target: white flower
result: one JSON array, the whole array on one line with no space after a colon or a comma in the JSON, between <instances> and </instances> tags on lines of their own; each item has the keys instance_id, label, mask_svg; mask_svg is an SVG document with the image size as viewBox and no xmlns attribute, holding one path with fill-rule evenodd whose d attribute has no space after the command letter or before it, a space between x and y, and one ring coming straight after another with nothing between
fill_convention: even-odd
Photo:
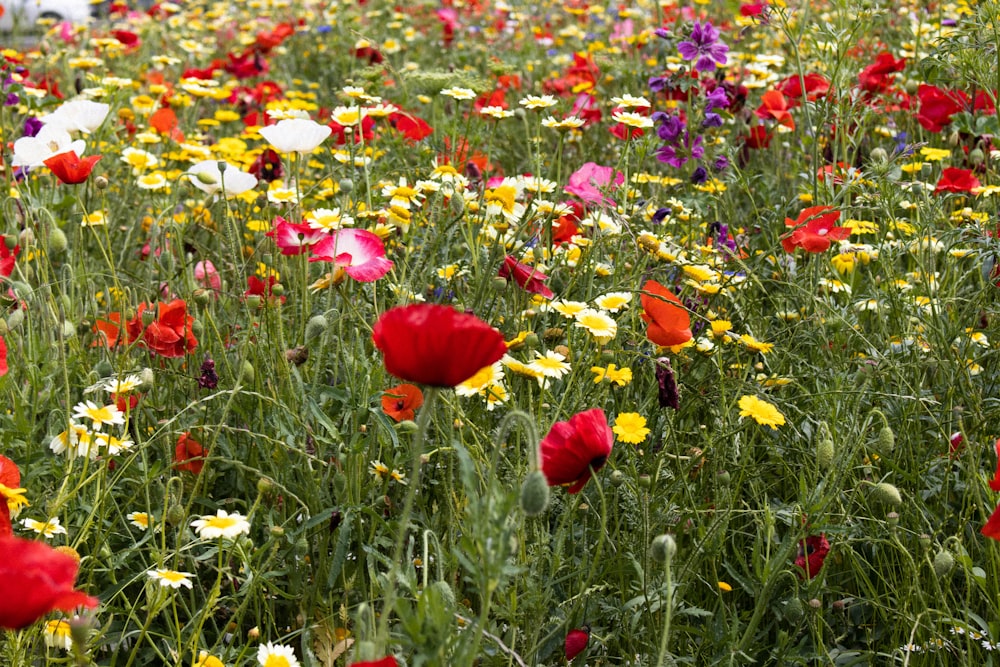
<instances>
[{"instance_id":1,"label":"white flower","mask_svg":"<svg viewBox=\"0 0 1000 667\"><path fill-rule=\"evenodd\" d=\"M59 518L55 517L43 522L32 519L25 519L21 522L23 526L47 538L51 538L55 535L60 534L67 534L66 528L61 526Z\"/></svg>"},{"instance_id":2,"label":"white flower","mask_svg":"<svg viewBox=\"0 0 1000 667\"><path fill-rule=\"evenodd\" d=\"M240 535L249 533L250 525L246 518L237 512L230 514L220 508L215 515L206 515L192 522L191 526L196 529L199 536L206 539L224 538L232 539Z\"/></svg>"},{"instance_id":3,"label":"white flower","mask_svg":"<svg viewBox=\"0 0 1000 667\"><path fill-rule=\"evenodd\" d=\"M68 621L61 619L56 620L51 620L46 623L44 630L44 640L47 647L52 648L60 648L66 651L70 651L72 647L71 625Z\"/></svg>"},{"instance_id":4,"label":"white flower","mask_svg":"<svg viewBox=\"0 0 1000 667\"><path fill-rule=\"evenodd\" d=\"M299 667L299 662L295 656L293 649L289 646L269 643L261 645L258 647L257 657L259 664L263 667Z\"/></svg>"},{"instance_id":5,"label":"white flower","mask_svg":"<svg viewBox=\"0 0 1000 667\"><path fill-rule=\"evenodd\" d=\"M130 512L126 517L129 522L136 527L142 530L148 530L151 524L152 520L148 513L144 512Z\"/></svg>"},{"instance_id":6,"label":"white flower","mask_svg":"<svg viewBox=\"0 0 1000 667\"><path fill-rule=\"evenodd\" d=\"M125 424L124 413L118 409L116 405L110 404L103 406L99 406L92 401L88 401L79 403L73 408L73 418L79 418L92 421L95 430L106 424Z\"/></svg>"},{"instance_id":7,"label":"white flower","mask_svg":"<svg viewBox=\"0 0 1000 667\"><path fill-rule=\"evenodd\" d=\"M258 181L256 177L239 169L233 165L215 160L204 160L192 166L185 172L194 186L208 195L213 195L223 191L227 197L239 195L256 187ZM220 171L220 164L224 165L224 171Z\"/></svg>"},{"instance_id":8,"label":"white flower","mask_svg":"<svg viewBox=\"0 0 1000 667\"><path fill-rule=\"evenodd\" d=\"M303 155L310 153L318 147L332 132L330 127L318 123L310 119L287 119L270 126L262 127L258 133L277 150L284 153L296 152Z\"/></svg>"},{"instance_id":9,"label":"white flower","mask_svg":"<svg viewBox=\"0 0 1000 667\"><path fill-rule=\"evenodd\" d=\"M39 118L45 125L65 130L69 132L78 131L85 134L89 134L95 131L105 121L110 109L110 104L95 102L84 99L76 99L64 103L54 111Z\"/></svg>"},{"instance_id":10,"label":"white flower","mask_svg":"<svg viewBox=\"0 0 1000 667\"><path fill-rule=\"evenodd\" d=\"M168 569L155 569L157 570L148 571L147 575L162 586L177 589L183 586L192 589L193 585L189 578L194 576L192 573L176 571Z\"/></svg>"},{"instance_id":11,"label":"white flower","mask_svg":"<svg viewBox=\"0 0 1000 667\"><path fill-rule=\"evenodd\" d=\"M68 131L56 125L44 125L34 137L22 137L14 142L11 166L39 167L44 165L44 161L56 155L71 152L75 152L78 156L82 156L86 148L86 142L82 140L73 140Z\"/></svg>"}]
</instances>

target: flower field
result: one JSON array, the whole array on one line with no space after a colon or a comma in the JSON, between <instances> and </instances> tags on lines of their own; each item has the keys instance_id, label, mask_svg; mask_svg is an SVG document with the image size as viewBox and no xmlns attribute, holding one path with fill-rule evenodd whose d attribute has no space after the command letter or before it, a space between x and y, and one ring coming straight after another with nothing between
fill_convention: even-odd
<instances>
[{"instance_id":1,"label":"flower field","mask_svg":"<svg viewBox=\"0 0 1000 667\"><path fill-rule=\"evenodd\" d=\"M1000 86L1000 3L855 0L730 2L441 0L435 1L194 0L135 6L112 1L90 25L42 22L21 49L0 49L0 201L0 629L0 664L221 667L665 665L998 665L1000 644L1000 268L997 92Z\"/></svg>"}]
</instances>

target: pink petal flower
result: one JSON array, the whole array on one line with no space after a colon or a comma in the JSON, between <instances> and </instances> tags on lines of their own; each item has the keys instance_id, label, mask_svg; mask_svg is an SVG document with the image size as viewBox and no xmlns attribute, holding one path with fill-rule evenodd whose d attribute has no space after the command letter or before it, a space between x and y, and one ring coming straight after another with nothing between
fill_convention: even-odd
<instances>
[{"instance_id":1,"label":"pink petal flower","mask_svg":"<svg viewBox=\"0 0 1000 667\"><path fill-rule=\"evenodd\" d=\"M306 223L290 223L279 215L275 219L275 225L273 230L267 233L267 236L274 238L277 245L283 255L298 255L308 251L310 247L324 241L328 236L325 230L314 230Z\"/></svg>"},{"instance_id":2,"label":"pink petal flower","mask_svg":"<svg viewBox=\"0 0 1000 667\"><path fill-rule=\"evenodd\" d=\"M624 184L624 174L611 167L600 166L593 162L587 162L569 177L569 181L564 191L578 197L588 204L605 204L614 205L613 201L603 195L600 189L607 189L612 183L617 186Z\"/></svg>"},{"instance_id":3,"label":"pink petal flower","mask_svg":"<svg viewBox=\"0 0 1000 667\"><path fill-rule=\"evenodd\" d=\"M393 262L385 258L385 249L382 240L375 234L366 230L347 228L338 230L320 242L313 246L310 262L320 261L333 262L352 278L361 282L372 282L384 276L393 266Z\"/></svg>"}]
</instances>

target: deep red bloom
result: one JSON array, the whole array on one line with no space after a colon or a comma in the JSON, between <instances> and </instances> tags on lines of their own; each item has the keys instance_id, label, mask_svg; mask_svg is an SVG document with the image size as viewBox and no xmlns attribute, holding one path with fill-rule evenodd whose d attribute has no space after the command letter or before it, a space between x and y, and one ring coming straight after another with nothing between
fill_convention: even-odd
<instances>
[{"instance_id":1,"label":"deep red bloom","mask_svg":"<svg viewBox=\"0 0 1000 667\"><path fill-rule=\"evenodd\" d=\"M953 167L949 167L944 169L934 191L935 195L943 192L964 193L970 193L975 188L980 187L981 183L973 174L971 170Z\"/></svg>"},{"instance_id":2,"label":"deep red bloom","mask_svg":"<svg viewBox=\"0 0 1000 667\"><path fill-rule=\"evenodd\" d=\"M265 148L255 160L249 169L250 173L260 180L271 182L281 178L283 174L283 163L278 153L270 148Z\"/></svg>"},{"instance_id":3,"label":"deep red bloom","mask_svg":"<svg viewBox=\"0 0 1000 667\"><path fill-rule=\"evenodd\" d=\"M983 535L992 539L1000 541L1000 504L989 517L985 525L981 528L980 533Z\"/></svg>"},{"instance_id":4,"label":"deep red bloom","mask_svg":"<svg viewBox=\"0 0 1000 667\"><path fill-rule=\"evenodd\" d=\"M941 132L943 128L951 122L951 116L963 110L968 102L967 96L960 91L945 91L929 84L921 84L918 88L917 94L920 104L916 118L922 127L932 132Z\"/></svg>"},{"instance_id":5,"label":"deep red bloom","mask_svg":"<svg viewBox=\"0 0 1000 667\"><path fill-rule=\"evenodd\" d=\"M277 282L275 276L269 275L266 282L255 275L251 275L247 277L248 288L244 293L244 297L251 296L259 296L269 301L269 302L279 298L281 303L285 303L286 299L284 295L277 297L273 294L273 287Z\"/></svg>"},{"instance_id":6,"label":"deep red bloom","mask_svg":"<svg viewBox=\"0 0 1000 667\"><path fill-rule=\"evenodd\" d=\"M850 229L835 226L840 217L841 212L829 206L815 206L804 209L794 221L787 217L785 221L786 226L796 226L795 230L782 237L782 244L787 253L794 252L795 248L800 247L809 253L817 253L826 251L830 246L832 241L846 239L850 234Z\"/></svg>"},{"instance_id":7,"label":"deep red bloom","mask_svg":"<svg viewBox=\"0 0 1000 667\"><path fill-rule=\"evenodd\" d=\"M668 289L654 280L649 280L643 285L640 299L643 310L641 317L647 324L647 338L656 345L668 347L684 344L694 337L690 327L690 315L680 302L679 298Z\"/></svg>"},{"instance_id":8,"label":"deep red bloom","mask_svg":"<svg viewBox=\"0 0 1000 667\"><path fill-rule=\"evenodd\" d=\"M509 279L513 277L519 286L526 291L540 295L550 300L555 295L544 283L548 276L533 267L518 261L512 255L507 255L498 273L499 277Z\"/></svg>"},{"instance_id":9,"label":"deep red bloom","mask_svg":"<svg viewBox=\"0 0 1000 667\"><path fill-rule=\"evenodd\" d=\"M826 557L830 549L829 543L825 537L825 533L818 536L809 536L799 545L799 553L795 561L795 565L802 569L802 574L806 575L810 579L816 576L822 568Z\"/></svg>"},{"instance_id":10,"label":"deep red bloom","mask_svg":"<svg viewBox=\"0 0 1000 667\"><path fill-rule=\"evenodd\" d=\"M96 162L103 156L97 155L81 158L73 151L58 154L45 160L44 163L63 184L76 184L83 183L90 175Z\"/></svg>"},{"instance_id":11,"label":"deep red bloom","mask_svg":"<svg viewBox=\"0 0 1000 667\"><path fill-rule=\"evenodd\" d=\"M995 442L994 449L998 459L996 472L994 474L993 478L989 482L989 488L996 492L1000 492L1000 437ZM2 483L1 479L0 483Z\"/></svg>"},{"instance_id":12,"label":"deep red bloom","mask_svg":"<svg viewBox=\"0 0 1000 667\"><path fill-rule=\"evenodd\" d=\"M568 491L572 494L579 492L586 484L594 472L604 465L611 452L613 444L613 434L602 409L594 408L574 415L567 422L556 422L540 443L541 468L550 486L569 485Z\"/></svg>"},{"instance_id":13,"label":"deep red bloom","mask_svg":"<svg viewBox=\"0 0 1000 667\"><path fill-rule=\"evenodd\" d=\"M401 384L385 390L381 401L383 412L388 416L398 422L405 420L412 420L415 416L415 410L422 406L424 399L421 390L413 384Z\"/></svg>"},{"instance_id":14,"label":"deep red bloom","mask_svg":"<svg viewBox=\"0 0 1000 667\"><path fill-rule=\"evenodd\" d=\"M887 52L882 52L876 56L876 62L864 68L859 75L859 84L864 91L874 94L886 92L892 84L892 74L902 71L905 67L905 59L896 60L892 54Z\"/></svg>"},{"instance_id":15,"label":"deep red bloom","mask_svg":"<svg viewBox=\"0 0 1000 667\"><path fill-rule=\"evenodd\" d=\"M564 648L567 661L571 661L586 648L589 641L590 629L587 625L580 628L574 629L567 633L564 643Z\"/></svg>"},{"instance_id":16,"label":"deep red bloom","mask_svg":"<svg viewBox=\"0 0 1000 667\"><path fill-rule=\"evenodd\" d=\"M395 657L390 655L379 660L371 661L366 661L350 663L349 667L399 667Z\"/></svg>"},{"instance_id":17,"label":"deep red bloom","mask_svg":"<svg viewBox=\"0 0 1000 667\"><path fill-rule=\"evenodd\" d=\"M383 313L374 326L372 336L374 344L383 353L385 369L392 375L411 382L440 387L453 387L470 378L483 368L499 360L508 351L503 336L498 330L471 314L460 313L450 306L431 304L415 304L393 308Z\"/></svg>"},{"instance_id":18,"label":"deep red bloom","mask_svg":"<svg viewBox=\"0 0 1000 667\"><path fill-rule=\"evenodd\" d=\"M749 128L748 135L744 138L746 147L752 149L768 148L773 135L768 131L767 127L762 124Z\"/></svg>"},{"instance_id":19,"label":"deep red bloom","mask_svg":"<svg viewBox=\"0 0 1000 667\"><path fill-rule=\"evenodd\" d=\"M79 562L71 556L57 551L45 543L11 537L1 537L0 542L0 628L16 630L28 626L50 611L57 610L71 612L80 606L92 608L97 606L99 600L74 589Z\"/></svg>"},{"instance_id":20,"label":"deep red bloom","mask_svg":"<svg viewBox=\"0 0 1000 667\"><path fill-rule=\"evenodd\" d=\"M778 82L775 87L785 96L792 99L798 105L803 95L803 79L805 86L805 95L807 100L813 101L826 95L830 89L830 81L818 73L809 73L800 78L800 75L792 75Z\"/></svg>"},{"instance_id":21,"label":"deep red bloom","mask_svg":"<svg viewBox=\"0 0 1000 667\"><path fill-rule=\"evenodd\" d=\"M145 311L154 309L154 305L144 303L139 306L137 314L128 324L129 343L141 337L140 344L155 354L166 357L182 357L196 348L198 343L192 330L194 318L187 314L185 300L176 299L168 303L155 303L156 318L143 328L142 315Z\"/></svg>"},{"instance_id":22,"label":"deep red bloom","mask_svg":"<svg viewBox=\"0 0 1000 667\"><path fill-rule=\"evenodd\" d=\"M175 448L173 468L177 470L190 472L196 475L201 473L205 462L202 459L207 453L200 443L191 438L190 432L185 432L179 435Z\"/></svg>"},{"instance_id":23,"label":"deep red bloom","mask_svg":"<svg viewBox=\"0 0 1000 667\"><path fill-rule=\"evenodd\" d=\"M14 461L0 454L0 538L13 535L10 517L10 509L7 492L13 491L20 488L20 472Z\"/></svg>"}]
</instances>

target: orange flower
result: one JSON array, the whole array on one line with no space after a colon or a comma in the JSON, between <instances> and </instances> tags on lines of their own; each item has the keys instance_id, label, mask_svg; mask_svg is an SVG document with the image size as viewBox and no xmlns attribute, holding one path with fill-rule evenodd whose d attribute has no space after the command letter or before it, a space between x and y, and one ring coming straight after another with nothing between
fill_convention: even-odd
<instances>
[{"instance_id":1,"label":"orange flower","mask_svg":"<svg viewBox=\"0 0 1000 667\"><path fill-rule=\"evenodd\" d=\"M423 403L423 395L420 389L412 384L405 383L393 387L386 390L382 398L382 407L385 414L398 422L413 419L415 415L415 410L421 407Z\"/></svg>"},{"instance_id":2,"label":"orange flower","mask_svg":"<svg viewBox=\"0 0 1000 667\"><path fill-rule=\"evenodd\" d=\"M762 119L769 119L774 120L791 130L795 130L795 123L793 118L789 111L789 106L788 101L782 93L778 90L769 90L762 95L761 104L756 111L756 115Z\"/></svg>"},{"instance_id":3,"label":"orange flower","mask_svg":"<svg viewBox=\"0 0 1000 667\"><path fill-rule=\"evenodd\" d=\"M640 298L643 311L641 317L647 324L647 338L652 342L663 347L670 347L686 343L694 337L690 328L690 315L677 296L664 286L653 280L649 280L644 284Z\"/></svg>"},{"instance_id":4,"label":"orange flower","mask_svg":"<svg viewBox=\"0 0 1000 667\"><path fill-rule=\"evenodd\" d=\"M184 432L179 437L175 449L173 466L176 470L187 471L197 475L202 471L204 464L203 458L207 453L201 444L196 441L190 436L190 432Z\"/></svg>"}]
</instances>

